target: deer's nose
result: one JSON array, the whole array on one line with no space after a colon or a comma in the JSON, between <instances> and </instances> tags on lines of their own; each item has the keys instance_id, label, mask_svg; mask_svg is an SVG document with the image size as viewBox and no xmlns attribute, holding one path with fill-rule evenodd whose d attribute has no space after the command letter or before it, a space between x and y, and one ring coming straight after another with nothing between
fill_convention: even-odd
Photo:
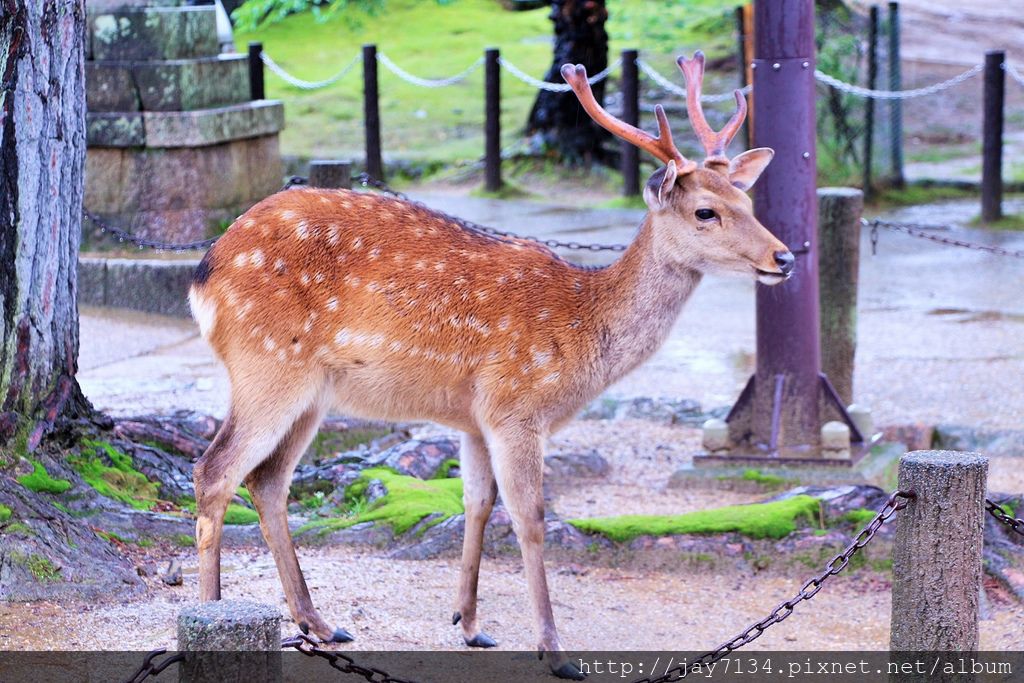
<instances>
[{"instance_id":1,"label":"deer's nose","mask_svg":"<svg viewBox=\"0 0 1024 683\"><path fill-rule=\"evenodd\" d=\"M791 251L785 250L787 251L776 251L774 254L774 259L780 270L783 274L787 275L791 273L795 264L795 258Z\"/></svg>"}]
</instances>

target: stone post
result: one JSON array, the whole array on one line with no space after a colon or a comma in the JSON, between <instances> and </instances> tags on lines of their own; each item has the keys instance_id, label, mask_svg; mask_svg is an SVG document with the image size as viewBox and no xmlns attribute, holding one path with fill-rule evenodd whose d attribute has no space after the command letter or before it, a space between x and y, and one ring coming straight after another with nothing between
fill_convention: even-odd
<instances>
[{"instance_id":1,"label":"stone post","mask_svg":"<svg viewBox=\"0 0 1024 683\"><path fill-rule=\"evenodd\" d=\"M818 239L820 322L821 326L820 344L823 370L845 405L853 403L853 375L856 341L860 224L863 207L863 192L857 189L836 187L818 189L819 222Z\"/></svg>"},{"instance_id":2,"label":"stone post","mask_svg":"<svg viewBox=\"0 0 1024 683\"><path fill-rule=\"evenodd\" d=\"M899 489L915 491L916 496L898 515L893 554L893 590L890 650L895 651L974 651L978 648L979 587L982 577L983 503L986 492L988 460L977 453L945 451L916 451L904 455L899 464Z\"/></svg>"},{"instance_id":3,"label":"stone post","mask_svg":"<svg viewBox=\"0 0 1024 683\"><path fill-rule=\"evenodd\" d=\"M281 617L277 608L264 604L243 600L221 600L187 607L180 612L178 619L178 649L187 655L179 670L179 683L282 683L281 640Z\"/></svg>"},{"instance_id":4,"label":"stone post","mask_svg":"<svg viewBox=\"0 0 1024 683\"><path fill-rule=\"evenodd\" d=\"M335 160L311 160L309 168L309 187L336 189L351 189L351 162Z\"/></svg>"}]
</instances>

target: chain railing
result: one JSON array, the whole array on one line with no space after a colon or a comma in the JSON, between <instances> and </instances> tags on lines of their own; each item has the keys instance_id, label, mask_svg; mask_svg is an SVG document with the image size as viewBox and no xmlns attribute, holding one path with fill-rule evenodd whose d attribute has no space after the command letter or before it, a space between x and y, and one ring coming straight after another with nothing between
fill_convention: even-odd
<instances>
[{"instance_id":1,"label":"chain railing","mask_svg":"<svg viewBox=\"0 0 1024 683\"><path fill-rule=\"evenodd\" d=\"M129 243L141 249L149 248L159 251L167 251L180 252L206 249L213 245L220 237L214 237L206 239L184 243L170 243L139 236L111 225L103 219L83 207L83 216L103 233L107 234L116 239L121 243Z\"/></svg>"},{"instance_id":2,"label":"chain railing","mask_svg":"<svg viewBox=\"0 0 1024 683\"><path fill-rule=\"evenodd\" d=\"M877 248L880 228L901 232L910 236L949 246L953 246L985 252L1001 256L1024 259L1024 250L1015 250L1002 247L975 243L935 234L936 231L946 230L949 226L931 225L912 223L897 223L876 218L872 220L861 218L861 224L870 229L870 240L873 254L877 253Z\"/></svg>"},{"instance_id":3,"label":"chain railing","mask_svg":"<svg viewBox=\"0 0 1024 683\"><path fill-rule=\"evenodd\" d=\"M1015 81L1020 85L1024 87L1024 74L1011 63L1005 61L1002 66L1005 72Z\"/></svg>"},{"instance_id":4,"label":"chain railing","mask_svg":"<svg viewBox=\"0 0 1024 683\"><path fill-rule=\"evenodd\" d=\"M665 90L684 99L687 99L687 92L685 88L678 85L670 80L658 71L649 63L639 57L636 61L637 66L649 77ZM700 100L705 103L714 103L727 101L731 101L735 97L733 92L716 94L702 94ZM744 95L749 94L752 90L752 85L748 85L740 90Z\"/></svg>"},{"instance_id":5,"label":"chain railing","mask_svg":"<svg viewBox=\"0 0 1024 683\"><path fill-rule=\"evenodd\" d=\"M450 77L438 79L425 79L409 73L396 64L384 52L377 52L377 60L396 76L413 85L428 88L441 88L456 84L464 80L483 65L485 59L479 58L462 71Z\"/></svg>"},{"instance_id":6,"label":"chain railing","mask_svg":"<svg viewBox=\"0 0 1024 683\"><path fill-rule=\"evenodd\" d=\"M817 80L845 93L866 98L890 100L902 100L926 96L938 93L953 87L981 73L984 68L983 64L978 64L964 72L947 80L927 86L915 89L891 91L887 90L875 90L847 83L816 69L814 75Z\"/></svg>"},{"instance_id":7,"label":"chain railing","mask_svg":"<svg viewBox=\"0 0 1024 683\"><path fill-rule=\"evenodd\" d=\"M793 613L797 605L814 597L830 577L837 575L849 566L850 560L873 539L880 528L898 511L904 509L915 495L913 491L895 490L872 520L862 529L848 546L828 562L822 571L805 582L795 596L779 604L764 618L752 624L728 641L688 662L667 670L662 675L640 679L633 683L667 683L681 680L692 672L700 672L702 668L714 663L758 638L770 627L783 621Z\"/></svg>"},{"instance_id":8,"label":"chain railing","mask_svg":"<svg viewBox=\"0 0 1024 683\"><path fill-rule=\"evenodd\" d=\"M1024 519L1016 518L1011 515L1000 505L991 500L986 498L984 502L986 512L987 512L1002 524L1005 525L1017 534L1024 535Z\"/></svg>"},{"instance_id":9,"label":"chain railing","mask_svg":"<svg viewBox=\"0 0 1024 683\"><path fill-rule=\"evenodd\" d=\"M260 55L261 61L277 76L292 86L305 90L314 90L328 87L338 82L353 69L356 65L362 61L362 56L357 54L347 65L334 75L326 79L318 81L309 81L298 78L289 73L272 59L264 50Z\"/></svg>"},{"instance_id":10,"label":"chain railing","mask_svg":"<svg viewBox=\"0 0 1024 683\"><path fill-rule=\"evenodd\" d=\"M567 92L572 89L567 83L553 83L538 79L527 73L503 57L498 57L499 65L521 81L537 89L552 92ZM589 77L587 82L593 85L607 78L616 69L621 65L622 61L620 57L609 64L607 68Z\"/></svg>"}]
</instances>

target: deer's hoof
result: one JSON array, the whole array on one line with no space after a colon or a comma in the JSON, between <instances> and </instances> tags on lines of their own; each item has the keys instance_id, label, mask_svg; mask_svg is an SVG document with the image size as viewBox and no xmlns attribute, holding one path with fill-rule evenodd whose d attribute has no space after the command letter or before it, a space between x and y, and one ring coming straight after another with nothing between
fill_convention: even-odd
<instances>
[{"instance_id":1,"label":"deer's hoof","mask_svg":"<svg viewBox=\"0 0 1024 683\"><path fill-rule=\"evenodd\" d=\"M481 648L488 648L495 647L497 644L495 640L486 634L481 632L471 639L467 638L463 638L467 646Z\"/></svg>"},{"instance_id":2,"label":"deer's hoof","mask_svg":"<svg viewBox=\"0 0 1024 683\"><path fill-rule=\"evenodd\" d=\"M331 637L327 642L338 643L342 643L351 642L355 640L354 636L345 629L341 628L336 628Z\"/></svg>"},{"instance_id":3,"label":"deer's hoof","mask_svg":"<svg viewBox=\"0 0 1024 683\"><path fill-rule=\"evenodd\" d=\"M461 620L461 613L457 611L453 614L452 621L452 625L457 625Z\"/></svg>"},{"instance_id":4,"label":"deer's hoof","mask_svg":"<svg viewBox=\"0 0 1024 683\"><path fill-rule=\"evenodd\" d=\"M584 680L587 676L579 670L573 663L566 661L557 668L552 670L553 674L558 678L572 680Z\"/></svg>"}]
</instances>

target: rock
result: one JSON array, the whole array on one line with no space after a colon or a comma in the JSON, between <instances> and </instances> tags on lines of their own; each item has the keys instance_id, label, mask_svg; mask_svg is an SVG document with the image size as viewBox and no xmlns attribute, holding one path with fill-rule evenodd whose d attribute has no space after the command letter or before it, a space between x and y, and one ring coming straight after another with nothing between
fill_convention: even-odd
<instances>
[{"instance_id":1,"label":"rock","mask_svg":"<svg viewBox=\"0 0 1024 683\"><path fill-rule=\"evenodd\" d=\"M841 486L800 486L773 497L765 502L770 502L787 499L800 495L807 495L817 498L822 501L822 511L826 522L834 521L840 519L850 512L861 509L878 510L887 499L888 495L878 487L867 485L843 485Z\"/></svg>"},{"instance_id":2,"label":"rock","mask_svg":"<svg viewBox=\"0 0 1024 683\"><path fill-rule=\"evenodd\" d=\"M455 439L445 438L412 440L401 443L377 454L370 456L366 461L366 466L386 466L404 475L416 477L423 480L435 478L445 460L458 459L459 447Z\"/></svg>"},{"instance_id":3,"label":"rock","mask_svg":"<svg viewBox=\"0 0 1024 683\"><path fill-rule=\"evenodd\" d=\"M1019 456L1024 453L1024 430L1016 429L995 430L958 425L939 425L935 427L933 438L929 448L964 451L981 452L988 456Z\"/></svg>"},{"instance_id":4,"label":"rock","mask_svg":"<svg viewBox=\"0 0 1024 683\"><path fill-rule=\"evenodd\" d=\"M545 457L545 465L544 476L556 479L596 478L606 476L610 470L609 462L595 450L591 450L584 452L568 452L551 454Z\"/></svg>"},{"instance_id":5,"label":"rock","mask_svg":"<svg viewBox=\"0 0 1024 683\"><path fill-rule=\"evenodd\" d=\"M367 503L371 504L387 495L388 491L383 482L377 479L372 479L367 485L364 492L364 497Z\"/></svg>"},{"instance_id":6,"label":"rock","mask_svg":"<svg viewBox=\"0 0 1024 683\"><path fill-rule=\"evenodd\" d=\"M712 418L705 421L702 427L702 444L704 448L710 452L723 451L729 449L731 444L728 431L728 425L724 420L716 418Z\"/></svg>"},{"instance_id":7,"label":"rock","mask_svg":"<svg viewBox=\"0 0 1024 683\"><path fill-rule=\"evenodd\" d=\"M180 563L176 560L170 560L166 569L160 576L161 580L166 584L170 586L178 586L182 585L183 581L182 569Z\"/></svg>"},{"instance_id":8,"label":"rock","mask_svg":"<svg viewBox=\"0 0 1024 683\"><path fill-rule=\"evenodd\" d=\"M703 413L699 402L688 399L676 399L640 397L622 400L606 397L595 400L585 408L580 416L581 419L637 419L648 420L666 424L676 424L699 425L710 416Z\"/></svg>"},{"instance_id":9,"label":"rock","mask_svg":"<svg viewBox=\"0 0 1024 683\"><path fill-rule=\"evenodd\" d=\"M915 424L893 425L882 428L882 441L887 442L904 444L907 451L927 450L933 447L933 426L920 423Z\"/></svg>"},{"instance_id":10,"label":"rock","mask_svg":"<svg viewBox=\"0 0 1024 683\"><path fill-rule=\"evenodd\" d=\"M249 651L266 653L279 651L281 639L281 616L277 608L269 605L246 600L230 599L202 603L181 609L178 619L178 645L183 649L195 652ZM183 676L182 680L194 680ZM259 680L269 680L261 676Z\"/></svg>"}]
</instances>

